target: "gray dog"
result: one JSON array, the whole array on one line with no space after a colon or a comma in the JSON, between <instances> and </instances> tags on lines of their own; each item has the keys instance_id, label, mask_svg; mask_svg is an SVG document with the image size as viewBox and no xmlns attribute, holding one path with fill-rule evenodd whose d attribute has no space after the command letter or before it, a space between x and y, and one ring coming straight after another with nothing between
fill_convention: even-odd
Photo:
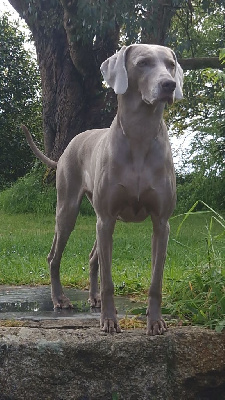
<instances>
[{"instance_id":1,"label":"gray dog","mask_svg":"<svg viewBox=\"0 0 225 400\"><path fill-rule=\"evenodd\" d=\"M32 150L39 159L50 167L56 168L57 201L55 235L48 259L51 274L52 298L55 308L68 308L72 307L68 298L64 295L60 280L59 270L61 258L70 234L74 228L82 198L85 193L92 204L97 216L96 233L96 241L90 255L90 303L92 307L101 307L101 329L105 332L120 332L114 301L114 288L111 272L112 250L112 237L117 218L126 222L135 222L144 221L150 214L153 225L152 248L152 273L147 312L147 333L151 335L162 334L167 330L166 324L161 315L162 282L169 232L168 220L174 209L176 201L176 186L173 162L167 130L163 118L163 113L166 102L172 104L175 99L182 99L183 72L173 51L166 47L156 45L138 44L124 47L100 66L105 81L118 95L118 112L110 128L85 131L74 138L69 144L57 163L45 156L35 145L27 128L22 126ZM98 287L98 266L100 266L100 295Z\"/></svg>"}]
</instances>

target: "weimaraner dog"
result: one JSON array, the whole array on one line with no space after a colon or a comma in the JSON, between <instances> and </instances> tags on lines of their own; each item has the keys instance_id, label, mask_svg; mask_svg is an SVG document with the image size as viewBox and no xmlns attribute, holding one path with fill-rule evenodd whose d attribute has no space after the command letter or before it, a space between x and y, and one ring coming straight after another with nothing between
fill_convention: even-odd
<instances>
[{"instance_id":1,"label":"weimaraner dog","mask_svg":"<svg viewBox=\"0 0 225 400\"><path fill-rule=\"evenodd\" d=\"M110 128L85 131L75 137L69 144L57 163L49 159L36 147L27 128L22 126L32 150L39 159L50 167L56 168L57 201L55 234L51 250L48 256L51 276L52 298L55 308L68 308L72 307L61 286L59 273L61 257L69 237L74 227L84 193L92 204L97 216L96 231L96 241L90 255L90 303L92 307L101 307L100 327L105 332L120 332L114 301L114 288L111 271L113 232L117 219L127 222L135 222L144 221L150 214L153 224L152 247L152 273L147 312L147 333L151 335L162 334L167 330L166 324L161 315L162 282L169 232L168 220L174 209L176 201L176 186L174 169L167 130L163 118L165 103L173 104L174 99L182 99L183 72L173 51L166 47L156 45L136 44L123 47L100 66L105 81L118 95L118 112ZM98 266L100 266L100 295L98 287Z\"/></svg>"}]
</instances>

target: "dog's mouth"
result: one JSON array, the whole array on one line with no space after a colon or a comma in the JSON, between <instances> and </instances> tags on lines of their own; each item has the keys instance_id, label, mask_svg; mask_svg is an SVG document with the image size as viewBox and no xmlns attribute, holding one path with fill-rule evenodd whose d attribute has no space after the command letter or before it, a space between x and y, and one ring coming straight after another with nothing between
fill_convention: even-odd
<instances>
[{"instance_id":1,"label":"dog's mouth","mask_svg":"<svg viewBox=\"0 0 225 400\"><path fill-rule=\"evenodd\" d=\"M150 102L147 98L143 97L142 96L142 100L148 105L153 105L154 104L156 100L151 100Z\"/></svg>"},{"instance_id":2,"label":"dog's mouth","mask_svg":"<svg viewBox=\"0 0 225 400\"><path fill-rule=\"evenodd\" d=\"M169 95L168 94L164 96L162 95L159 100L160 102L164 102L170 104L168 105L172 105L173 103L173 93Z\"/></svg>"},{"instance_id":3,"label":"dog's mouth","mask_svg":"<svg viewBox=\"0 0 225 400\"><path fill-rule=\"evenodd\" d=\"M173 98L173 92L170 94L161 95L159 98L152 99L151 101L145 97L142 97L142 100L148 105L154 105L158 102L164 103L168 103L169 105L173 104L174 99Z\"/></svg>"}]
</instances>

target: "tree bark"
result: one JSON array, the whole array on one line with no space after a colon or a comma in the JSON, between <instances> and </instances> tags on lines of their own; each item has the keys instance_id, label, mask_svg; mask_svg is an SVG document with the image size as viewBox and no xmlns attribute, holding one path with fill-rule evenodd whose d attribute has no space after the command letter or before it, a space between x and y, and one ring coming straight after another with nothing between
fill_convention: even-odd
<instances>
[{"instance_id":1,"label":"tree bark","mask_svg":"<svg viewBox=\"0 0 225 400\"><path fill-rule=\"evenodd\" d=\"M106 103L115 103L116 99L113 93L102 88L102 82L99 68L103 60L115 52L118 45L119 35L118 25L102 38L96 38L95 45L88 43L84 44L79 40L72 40L77 26L72 23L76 20L76 0L71 11L71 1L55 1L54 6L51 1L37 0L29 6L26 0L8 0L26 22L32 32L35 43L42 85L44 142L46 155L57 161L60 156L72 138L82 131L92 128L97 128L109 125L113 118L115 111L113 107L108 107L108 111L103 112Z\"/></svg>"},{"instance_id":2,"label":"tree bark","mask_svg":"<svg viewBox=\"0 0 225 400\"><path fill-rule=\"evenodd\" d=\"M171 21L176 12L176 6L175 8L172 0L156 0L154 6L150 3L149 9L144 12L144 18L146 25L144 24L142 31L142 35L141 39L142 43L165 45L166 38L171 24ZM184 0L180 0L180 7Z\"/></svg>"},{"instance_id":3,"label":"tree bark","mask_svg":"<svg viewBox=\"0 0 225 400\"><path fill-rule=\"evenodd\" d=\"M26 0L9 0L12 5L25 20L32 32L35 43L42 84L43 116L44 141L46 154L55 160L57 160L71 139L84 129L85 101L83 82L82 77L76 69L71 59L66 34L63 25L63 9L59 1L57 4L57 9L53 10L50 2L40 1L36 1L35 10L29 10Z\"/></svg>"}]
</instances>

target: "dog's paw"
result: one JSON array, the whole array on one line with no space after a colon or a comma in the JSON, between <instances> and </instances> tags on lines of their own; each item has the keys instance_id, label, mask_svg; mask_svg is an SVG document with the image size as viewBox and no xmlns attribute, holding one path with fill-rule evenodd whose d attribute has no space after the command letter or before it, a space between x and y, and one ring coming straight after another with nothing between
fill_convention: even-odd
<instances>
[{"instance_id":1,"label":"dog's paw","mask_svg":"<svg viewBox=\"0 0 225 400\"><path fill-rule=\"evenodd\" d=\"M88 303L89 303L91 308L101 308L101 299L100 294L97 294L93 296L91 295L89 296Z\"/></svg>"},{"instance_id":2,"label":"dog's paw","mask_svg":"<svg viewBox=\"0 0 225 400\"><path fill-rule=\"evenodd\" d=\"M68 298L63 294L57 298L53 298L53 301L54 309L72 309L74 308L72 304Z\"/></svg>"},{"instance_id":3,"label":"dog's paw","mask_svg":"<svg viewBox=\"0 0 225 400\"><path fill-rule=\"evenodd\" d=\"M168 329L165 321L161 318L158 320L154 320L148 319L147 328L147 335L153 336L157 335L161 335L165 333Z\"/></svg>"},{"instance_id":4,"label":"dog's paw","mask_svg":"<svg viewBox=\"0 0 225 400\"><path fill-rule=\"evenodd\" d=\"M108 333L114 333L114 332L118 333L122 332L120 327L117 321L117 319L113 320L115 319L104 318L106 319L101 320L100 327L101 327L101 331Z\"/></svg>"}]
</instances>

